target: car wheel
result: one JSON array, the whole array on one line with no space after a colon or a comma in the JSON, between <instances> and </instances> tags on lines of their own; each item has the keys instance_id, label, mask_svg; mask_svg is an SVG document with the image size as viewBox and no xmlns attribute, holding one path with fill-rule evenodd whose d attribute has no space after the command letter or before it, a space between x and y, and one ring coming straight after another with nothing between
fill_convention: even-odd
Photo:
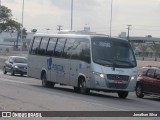
<instances>
[{"instance_id":1,"label":"car wheel","mask_svg":"<svg viewBox=\"0 0 160 120\"><path fill-rule=\"evenodd\" d=\"M15 74L15 72L12 68L11 70L11 75L14 76Z\"/></svg>"},{"instance_id":2,"label":"car wheel","mask_svg":"<svg viewBox=\"0 0 160 120\"><path fill-rule=\"evenodd\" d=\"M144 97L143 90L141 85L137 85L136 88L135 93L136 91L136 96L139 98L143 98Z\"/></svg>"},{"instance_id":3,"label":"car wheel","mask_svg":"<svg viewBox=\"0 0 160 120\"><path fill-rule=\"evenodd\" d=\"M86 82L84 78L82 77L80 77L79 80L79 88L78 88L81 94L89 94L90 92L90 90L86 88Z\"/></svg>"},{"instance_id":4,"label":"car wheel","mask_svg":"<svg viewBox=\"0 0 160 120\"><path fill-rule=\"evenodd\" d=\"M124 99L128 96L128 92L124 91L122 91L118 92L118 94L119 98L123 98Z\"/></svg>"},{"instance_id":5,"label":"car wheel","mask_svg":"<svg viewBox=\"0 0 160 120\"><path fill-rule=\"evenodd\" d=\"M2 73L7 74L6 68L4 66L3 71L4 72Z\"/></svg>"}]
</instances>

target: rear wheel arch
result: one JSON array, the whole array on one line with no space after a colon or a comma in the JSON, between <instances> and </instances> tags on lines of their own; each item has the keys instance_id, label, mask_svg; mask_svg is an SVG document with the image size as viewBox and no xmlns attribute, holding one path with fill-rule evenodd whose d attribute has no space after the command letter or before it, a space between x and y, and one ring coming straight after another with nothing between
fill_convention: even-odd
<instances>
[{"instance_id":1,"label":"rear wheel arch","mask_svg":"<svg viewBox=\"0 0 160 120\"><path fill-rule=\"evenodd\" d=\"M44 70L41 71L41 80L44 74L46 75L46 71ZM46 76L47 77L47 76Z\"/></svg>"},{"instance_id":2,"label":"rear wheel arch","mask_svg":"<svg viewBox=\"0 0 160 120\"><path fill-rule=\"evenodd\" d=\"M82 82L83 79L85 82L85 77L81 75L78 77L78 86L80 82Z\"/></svg>"},{"instance_id":3,"label":"rear wheel arch","mask_svg":"<svg viewBox=\"0 0 160 120\"><path fill-rule=\"evenodd\" d=\"M43 71L42 69L41 74L42 86L51 88L54 87L55 83L53 82L48 81L47 78L47 73L44 69Z\"/></svg>"}]
</instances>

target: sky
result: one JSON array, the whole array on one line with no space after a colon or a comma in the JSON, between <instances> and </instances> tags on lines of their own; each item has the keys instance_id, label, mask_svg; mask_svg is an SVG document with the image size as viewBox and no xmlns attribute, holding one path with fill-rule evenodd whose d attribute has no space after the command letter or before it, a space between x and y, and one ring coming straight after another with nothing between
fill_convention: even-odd
<instances>
[{"instance_id":1,"label":"sky","mask_svg":"<svg viewBox=\"0 0 160 120\"><path fill-rule=\"evenodd\" d=\"M73 30L80 30L84 29L84 26L89 26L92 32L100 33L110 35L110 23L111 25L111 36L118 36L122 32L128 32L127 25L131 25L130 30L130 36L142 36L152 35L152 37L160 37L160 0L78 0L73 0ZM49 33L58 33L57 25L63 25L62 29L66 30L70 30L71 26L71 0L24 0L24 12L23 19L24 17L23 26L28 30L26 31L31 31L31 29L36 29L40 32ZM23 0L1 0L1 4L11 9L12 10L13 18L22 24L22 6ZM112 25L110 21L111 17L111 1L112 1Z\"/></svg>"}]
</instances>

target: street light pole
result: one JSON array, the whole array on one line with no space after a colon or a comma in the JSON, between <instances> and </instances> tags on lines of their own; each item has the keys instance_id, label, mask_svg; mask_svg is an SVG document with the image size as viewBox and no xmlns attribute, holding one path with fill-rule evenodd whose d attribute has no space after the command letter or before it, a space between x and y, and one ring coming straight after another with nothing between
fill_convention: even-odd
<instances>
[{"instance_id":1,"label":"street light pole","mask_svg":"<svg viewBox=\"0 0 160 120\"><path fill-rule=\"evenodd\" d=\"M24 0L23 0L22 7L22 22L21 35L21 41L22 43L23 35L23 21L24 9Z\"/></svg>"},{"instance_id":2,"label":"street light pole","mask_svg":"<svg viewBox=\"0 0 160 120\"><path fill-rule=\"evenodd\" d=\"M129 33L131 29L130 27L133 25L127 25L128 27L127 28L128 32L127 39L129 42Z\"/></svg>"},{"instance_id":3,"label":"street light pole","mask_svg":"<svg viewBox=\"0 0 160 120\"><path fill-rule=\"evenodd\" d=\"M112 12L113 0L111 0L111 10L110 23L110 38L112 35Z\"/></svg>"},{"instance_id":4,"label":"street light pole","mask_svg":"<svg viewBox=\"0 0 160 120\"><path fill-rule=\"evenodd\" d=\"M72 31L73 23L73 0L71 0L71 29Z\"/></svg>"}]
</instances>

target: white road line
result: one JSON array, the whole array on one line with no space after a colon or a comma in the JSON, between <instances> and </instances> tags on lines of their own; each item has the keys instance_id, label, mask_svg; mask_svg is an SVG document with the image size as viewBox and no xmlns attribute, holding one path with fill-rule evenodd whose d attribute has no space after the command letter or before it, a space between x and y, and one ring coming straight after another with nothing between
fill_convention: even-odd
<instances>
[{"instance_id":1,"label":"white road line","mask_svg":"<svg viewBox=\"0 0 160 120\"><path fill-rule=\"evenodd\" d=\"M5 79L0 79L0 81L8 82L19 83L26 84L30 84L26 82L17 81Z\"/></svg>"},{"instance_id":2,"label":"white road line","mask_svg":"<svg viewBox=\"0 0 160 120\"><path fill-rule=\"evenodd\" d=\"M95 105L102 106L104 109L104 107L117 110L122 111L129 111L126 109L122 109L114 107L108 106L109 105L104 105L97 103L93 103L86 101L82 100L84 101L80 101L83 102Z\"/></svg>"}]
</instances>

